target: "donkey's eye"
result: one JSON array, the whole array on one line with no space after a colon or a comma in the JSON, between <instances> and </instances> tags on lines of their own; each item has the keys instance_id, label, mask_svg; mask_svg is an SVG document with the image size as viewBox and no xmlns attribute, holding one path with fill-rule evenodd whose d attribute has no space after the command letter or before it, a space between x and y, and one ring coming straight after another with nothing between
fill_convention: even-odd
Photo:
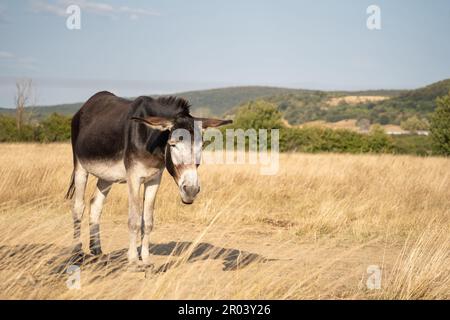
<instances>
[{"instance_id":1,"label":"donkey's eye","mask_svg":"<svg viewBox=\"0 0 450 320\"><path fill-rule=\"evenodd\" d=\"M182 142L183 140L183 136L179 136L181 137L173 138L168 141L169 145L174 146L178 143Z\"/></svg>"}]
</instances>

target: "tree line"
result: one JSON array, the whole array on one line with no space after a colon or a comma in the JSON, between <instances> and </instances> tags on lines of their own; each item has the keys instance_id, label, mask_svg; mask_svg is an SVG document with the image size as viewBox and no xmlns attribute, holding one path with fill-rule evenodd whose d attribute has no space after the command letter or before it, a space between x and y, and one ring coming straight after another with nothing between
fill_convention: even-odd
<instances>
[{"instance_id":1,"label":"tree line","mask_svg":"<svg viewBox=\"0 0 450 320\"><path fill-rule=\"evenodd\" d=\"M41 122L22 122L19 127L17 123L17 118L6 115L0 115L0 142L52 142L67 141L70 139L71 131L71 117L60 115L56 113L53 113Z\"/></svg>"},{"instance_id":2,"label":"tree line","mask_svg":"<svg viewBox=\"0 0 450 320\"><path fill-rule=\"evenodd\" d=\"M436 100L436 109L432 115L429 125L431 136L410 135L400 136L391 136L386 134L381 126L372 126L371 130L366 134L343 129L333 129L321 127L290 127L284 122L282 114L275 104L263 100L259 100L246 103L239 107L234 117L234 123L222 129L233 128L246 130L253 129L271 128L280 130L280 151L319 152L372 153L392 153L426 155L437 154L450 155L450 94ZM25 121L22 113L19 126L17 117L0 115L0 142L41 142L45 143L70 140L70 129L71 117L53 113L42 121L38 122ZM411 122L412 127L415 122Z\"/></svg>"}]
</instances>

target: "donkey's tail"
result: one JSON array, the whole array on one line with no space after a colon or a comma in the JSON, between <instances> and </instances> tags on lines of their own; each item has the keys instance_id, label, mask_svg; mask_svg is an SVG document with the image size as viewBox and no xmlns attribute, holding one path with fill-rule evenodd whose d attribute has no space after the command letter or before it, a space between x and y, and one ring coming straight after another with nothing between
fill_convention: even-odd
<instances>
[{"instance_id":1,"label":"donkey's tail","mask_svg":"<svg viewBox=\"0 0 450 320\"><path fill-rule=\"evenodd\" d=\"M71 140L73 159L73 169L68 190L65 196L65 199L72 199L75 191L75 172L77 165L77 161L75 153L75 146L79 131L80 114L79 110L73 117L71 123Z\"/></svg>"},{"instance_id":2,"label":"donkey's tail","mask_svg":"<svg viewBox=\"0 0 450 320\"><path fill-rule=\"evenodd\" d=\"M69 187L65 196L65 199L72 199L74 194L75 188L75 170L73 170L71 177L70 183Z\"/></svg>"}]
</instances>

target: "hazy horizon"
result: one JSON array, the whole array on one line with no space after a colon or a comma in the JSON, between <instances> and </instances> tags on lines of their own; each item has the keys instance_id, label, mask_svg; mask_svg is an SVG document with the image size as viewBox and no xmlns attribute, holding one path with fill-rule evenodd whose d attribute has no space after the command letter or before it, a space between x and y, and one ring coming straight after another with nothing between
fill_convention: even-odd
<instances>
[{"instance_id":1,"label":"hazy horizon","mask_svg":"<svg viewBox=\"0 0 450 320\"><path fill-rule=\"evenodd\" d=\"M207 86L203 87L200 86L191 88L187 86L187 89L173 90L165 90L150 92L145 92L145 89L134 94L135 90L133 89L128 89L131 94L126 94L127 90L127 86L122 86L119 92L126 92L123 95L119 94L114 90L100 89L86 95L85 99L81 99L69 101L66 99L60 102L44 103L39 103L39 86L36 86L37 96L37 103L33 106L48 106L68 104L84 102L91 96L97 92L105 90L126 98L136 97L142 95L160 95L177 94L189 92L212 90L216 90L241 87L268 87L284 89L292 89L296 90L299 89L325 91L346 91L350 92L384 90L411 90L420 88L428 85L432 83L428 83L418 87L380 88L358 88L349 90L344 88L329 88L319 89L315 87L301 86L301 87L258 84L253 85L249 84L239 85ZM80 95L84 91L92 91L92 88L79 88L75 87L67 87L66 90L70 90L72 95ZM11 103L11 105L1 106L0 107L6 109L15 108ZM434 82L438 82L447 79L441 79ZM11 89L14 90L14 82ZM105 81L105 83L109 83L112 81ZM134 81L130 81L130 83L135 83ZM35 79L32 80L36 83ZM0 79L0 84L2 80Z\"/></svg>"}]
</instances>

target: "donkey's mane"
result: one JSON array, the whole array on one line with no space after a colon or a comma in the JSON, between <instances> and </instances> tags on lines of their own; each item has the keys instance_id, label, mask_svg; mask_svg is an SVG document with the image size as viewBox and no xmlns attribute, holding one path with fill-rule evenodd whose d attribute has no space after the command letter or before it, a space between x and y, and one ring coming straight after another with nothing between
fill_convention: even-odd
<instances>
[{"instance_id":1,"label":"donkey's mane","mask_svg":"<svg viewBox=\"0 0 450 320\"><path fill-rule=\"evenodd\" d=\"M162 96L164 97L159 97L156 99L159 104L172 108L175 113L181 115L188 115L190 110L191 105L190 105L189 101L181 97L171 96Z\"/></svg>"}]
</instances>

